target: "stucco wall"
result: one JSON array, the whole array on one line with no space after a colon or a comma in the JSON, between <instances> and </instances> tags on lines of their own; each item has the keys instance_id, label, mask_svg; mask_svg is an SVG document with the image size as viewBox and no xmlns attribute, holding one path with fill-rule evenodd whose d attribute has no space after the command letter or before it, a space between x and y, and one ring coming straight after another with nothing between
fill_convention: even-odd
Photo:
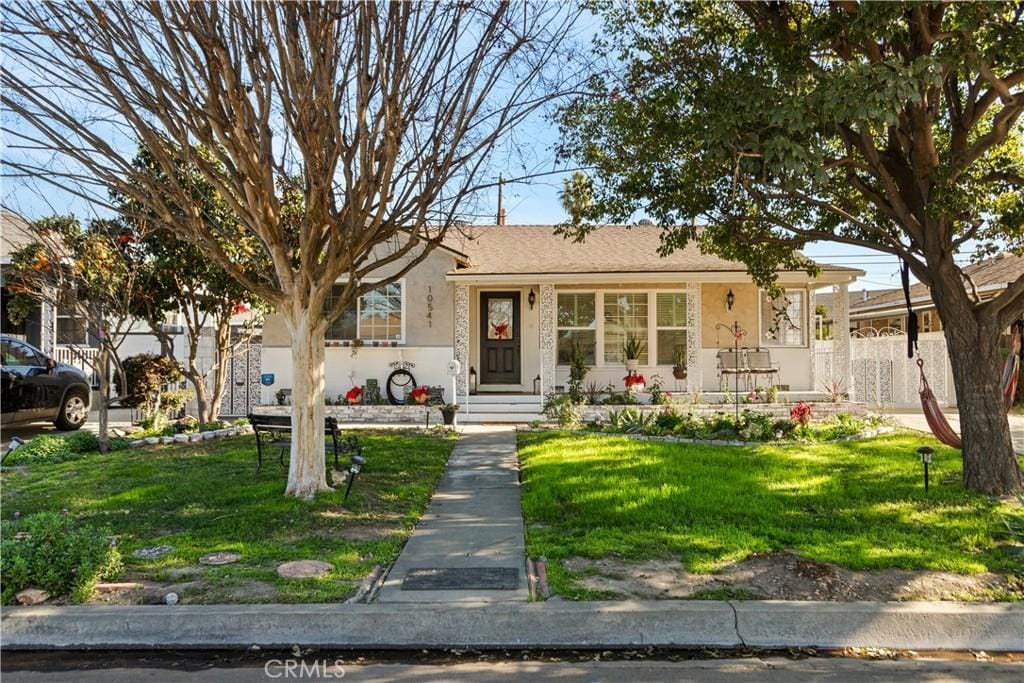
<instances>
[{"instance_id":1,"label":"stucco wall","mask_svg":"<svg viewBox=\"0 0 1024 683\"><path fill-rule=\"evenodd\" d=\"M701 348L723 348L731 345L733 340L729 331L725 329L717 329L719 323L730 329L735 321L749 334L740 346L755 345L759 339L758 312L760 302L759 289L751 283L704 283L701 288ZM726 304L727 294L731 289L735 298L732 310L728 310Z\"/></svg>"}]
</instances>

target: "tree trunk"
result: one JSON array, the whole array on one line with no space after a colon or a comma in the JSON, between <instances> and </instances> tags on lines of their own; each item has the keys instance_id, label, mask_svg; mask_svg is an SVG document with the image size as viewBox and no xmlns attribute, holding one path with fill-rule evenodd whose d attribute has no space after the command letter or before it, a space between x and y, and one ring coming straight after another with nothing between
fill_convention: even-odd
<instances>
[{"instance_id":1,"label":"tree trunk","mask_svg":"<svg viewBox=\"0 0 1024 683\"><path fill-rule=\"evenodd\" d=\"M317 492L330 490L326 480L325 457L325 419L324 396L325 385L324 318L310 310L295 306L290 313L283 313L292 339L292 431L291 454L286 495L312 499Z\"/></svg>"},{"instance_id":2,"label":"tree trunk","mask_svg":"<svg viewBox=\"0 0 1024 683\"><path fill-rule=\"evenodd\" d=\"M1001 374L1000 331L994 321L980 320L973 306L957 306L958 301L948 302L940 295L935 298L942 319L952 368L960 417L964 486L968 489L993 495L1003 495L1021 490L1024 479L1014 451L1008 421L1002 399ZM942 303L952 310L944 312ZM933 294L941 288L933 286Z\"/></svg>"},{"instance_id":3,"label":"tree trunk","mask_svg":"<svg viewBox=\"0 0 1024 683\"><path fill-rule=\"evenodd\" d=\"M110 391L110 352L105 343L100 343L98 368L99 372L99 397L98 416L99 420L98 437L100 452L107 452L109 448L109 415Z\"/></svg>"},{"instance_id":4,"label":"tree trunk","mask_svg":"<svg viewBox=\"0 0 1024 683\"><path fill-rule=\"evenodd\" d=\"M218 419L226 388L229 365L232 359L231 316L228 314L221 317L216 326L216 332L215 364L209 403L210 419Z\"/></svg>"}]
</instances>

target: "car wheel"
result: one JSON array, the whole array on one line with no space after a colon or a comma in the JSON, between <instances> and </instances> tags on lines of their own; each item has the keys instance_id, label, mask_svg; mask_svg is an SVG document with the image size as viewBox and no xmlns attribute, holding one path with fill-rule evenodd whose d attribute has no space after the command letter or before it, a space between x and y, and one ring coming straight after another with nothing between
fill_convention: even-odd
<instances>
[{"instance_id":1,"label":"car wheel","mask_svg":"<svg viewBox=\"0 0 1024 683\"><path fill-rule=\"evenodd\" d=\"M88 403L85 397L80 393L69 393L64 399L61 405L60 410L54 423L57 428L61 430L76 430L83 426L88 418L89 412Z\"/></svg>"}]
</instances>

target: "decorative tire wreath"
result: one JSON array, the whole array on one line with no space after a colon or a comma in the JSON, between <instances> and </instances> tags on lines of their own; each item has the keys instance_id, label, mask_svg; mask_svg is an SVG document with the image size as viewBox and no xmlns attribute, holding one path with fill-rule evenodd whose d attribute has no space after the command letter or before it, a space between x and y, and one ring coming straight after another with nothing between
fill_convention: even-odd
<instances>
[{"instance_id":1,"label":"decorative tire wreath","mask_svg":"<svg viewBox=\"0 0 1024 683\"><path fill-rule=\"evenodd\" d=\"M406 396L409 391L417 386L415 378L409 370L403 367L399 367L391 372L387 379L386 386L386 391L389 402L393 405L404 405L406 402Z\"/></svg>"}]
</instances>

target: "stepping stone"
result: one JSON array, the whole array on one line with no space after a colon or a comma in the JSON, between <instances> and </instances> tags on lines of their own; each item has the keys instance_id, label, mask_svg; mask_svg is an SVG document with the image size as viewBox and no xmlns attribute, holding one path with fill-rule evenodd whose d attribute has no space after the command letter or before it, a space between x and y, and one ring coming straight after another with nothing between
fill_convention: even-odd
<instances>
[{"instance_id":1,"label":"stepping stone","mask_svg":"<svg viewBox=\"0 0 1024 683\"><path fill-rule=\"evenodd\" d=\"M238 562L242 557L241 552L231 551L224 551L211 553L204 555L199 559L200 564L207 565L224 565Z\"/></svg>"},{"instance_id":2,"label":"stepping stone","mask_svg":"<svg viewBox=\"0 0 1024 683\"><path fill-rule=\"evenodd\" d=\"M167 545L160 545L156 546L151 546L138 549L132 553L134 557L142 559L157 559L174 551L176 547Z\"/></svg>"},{"instance_id":3,"label":"stepping stone","mask_svg":"<svg viewBox=\"0 0 1024 683\"><path fill-rule=\"evenodd\" d=\"M325 562L314 560L301 560L284 563L278 566L277 572L282 578L300 579L320 577L333 570L333 565Z\"/></svg>"}]
</instances>

